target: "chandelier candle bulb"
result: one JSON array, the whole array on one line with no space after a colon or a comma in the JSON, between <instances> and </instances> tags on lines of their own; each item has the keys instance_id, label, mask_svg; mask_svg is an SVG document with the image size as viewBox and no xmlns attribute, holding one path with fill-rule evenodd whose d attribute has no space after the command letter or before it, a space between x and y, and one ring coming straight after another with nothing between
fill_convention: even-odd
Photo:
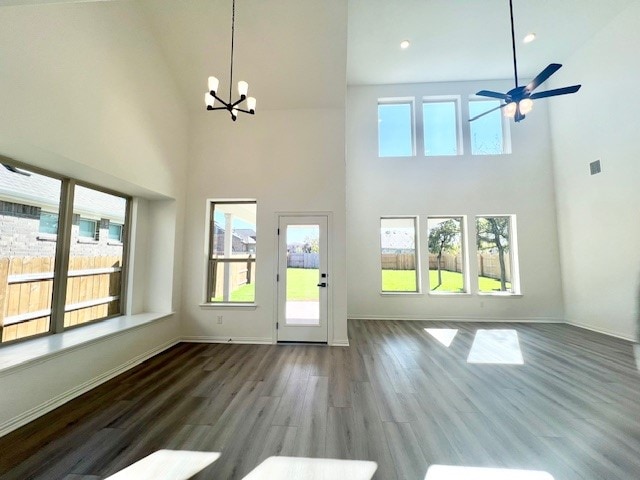
<instances>
[{"instance_id":1,"label":"chandelier candle bulb","mask_svg":"<svg viewBox=\"0 0 640 480\"><path fill-rule=\"evenodd\" d=\"M238 93L242 99L245 99L248 92L248 83L244 81L239 81L238 84Z\"/></svg>"},{"instance_id":2,"label":"chandelier candle bulb","mask_svg":"<svg viewBox=\"0 0 640 480\"><path fill-rule=\"evenodd\" d=\"M208 109L209 107L213 108L215 102L215 98L208 92L206 92L205 95L205 105L206 105Z\"/></svg>"},{"instance_id":3,"label":"chandelier candle bulb","mask_svg":"<svg viewBox=\"0 0 640 480\"><path fill-rule=\"evenodd\" d=\"M247 106L249 110L251 113L255 113L256 105L256 98L254 97L248 97L247 100Z\"/></svg>"},{"instance_id":4,"label":"chandelier candle bulb","mask_svg":"<svg viewBox=\"0 0 640 480\"><path fill-rule=\"evenodd\" d=\"M219 85L219 81L216 77L212 76L211 75L208 79L208 84L209 92L212 92L213 95L215 95L217 91Z\"/></svg>"}]
</instances>

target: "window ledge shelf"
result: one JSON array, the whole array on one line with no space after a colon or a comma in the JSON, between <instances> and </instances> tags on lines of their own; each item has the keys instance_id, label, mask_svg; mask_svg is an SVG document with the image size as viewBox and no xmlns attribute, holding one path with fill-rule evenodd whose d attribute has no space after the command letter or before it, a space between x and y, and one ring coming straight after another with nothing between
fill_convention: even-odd
<instances>
[{"instance_id":1,"label":"window ledge shelf","mask_svg":"<svg viewBox=\"0 0 640 480\"><path fill-rule=\"evenodd\" d=\"M39 241L57 242L57 234L44 234L40 233L42 234L37 235L36 239Z\"/></svg>"},{"instance_id":2,"label":"window ledge shelf","mask_svg":"<svg viewBox=\"0 0 640 480\"><path fill-rule=\"evenodd\" d=\"M255 303L203 303L198 306L203 310L214 309L239 309L254 310L258 308L258 305Z\"/></svg>"},{"instance_id":3,"label":"window ledge shelf","mask_svg":"<svg viewBox=\"0 0 640 480\"><path fill-rule=\"evenodd\" d=\"M88 239L78 238L77 241L78 244L99 244L99 241L94 239Z\"/></svg>"},{"instance_id":4,"label":"window ledge shelf","mask_svg":"<svg viewBox=\"0 0 640 480\"><path fill-rule=\"evenodd\" d=\"M421 292L380 292L381 297L382 296L420 296L425 295Z\"/></svg>"},{"instance_id":5,"label":"window ledge shelf","mask_svg":"<svg viewBox=\"0 0 640 480\"><path fill-rule=\"evenodd\" d=\"M429 292L428 294L429 296L438 297L471 297L472 295L471 293L467 292Z\"/></svg>"},{"instance_id":6,"label":"window ledge shelf","mask_svg":"<svg viewBox=\"0 0 640 480\"><path fill-rule=\"evenodd\" d=\"M485 292L477 292L478 297L479 296L483 296L505 298L518 298L523 297L523 293L501 293L495 292L497 293Z\"/></svg>"},{"instance_id":7,"label":"window ledge shelf","mask_svg":"<svg viewBox=\"0 0 640 480\"><path fill-rule=\"evenodd\" d=\"M0 377L14 371L19 368L46 361L52 357L64 354L70 351L110 337L118 335L168 317L172 316L174 312L158 313L149 312L133 315L120 316L80 328L70 330L57 334L43 336L0 348Z\"/></svg>"}]
</instances>

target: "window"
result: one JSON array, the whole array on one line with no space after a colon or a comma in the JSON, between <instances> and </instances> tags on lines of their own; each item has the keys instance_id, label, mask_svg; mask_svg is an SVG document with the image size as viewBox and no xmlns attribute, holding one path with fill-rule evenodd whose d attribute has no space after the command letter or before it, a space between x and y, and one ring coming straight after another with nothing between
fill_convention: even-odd
<instances>
[{"instance_id":1,"label":"window","mask_svg":"<svg viewBox=\"0 0 640 480\"><path fill-rule=\"evenodd\" d=\"M462 149L459 140L459 127L458 102L455 100L431 100L427 99L423 104L423 124L425 156L445 156L458 155L462 153Z\"/></svg>"},{"instance_id":2,"label":"window","mask_svg":"<svg viewBox=\"0 0 640 480\"><path fill-rule=\"evenodd\" d=\"M41 211L39 221L39 233L50 234L57 234L58 228L58 214L49 212Z\"/></svg>"},{"instance_id":3,"label":"window","mask_svg":"<svg viewBox=\"0 0 640 480\"><path fill-rule=\"evenodd\" d=\"M99 237L99 231L97 228L98 222L95 220L80 218L78 223L79 229L79 234L78 232L79 237L85 238L89 238L97 240Z\"/></svg>"},{"instance_id":4,"label":"window","mask_svg":"<svg viewBox=\"0 0 640 480\"><path fill-rule=\"evenodd\" d=\"M428 222L429 277L430 292L437 293L461 293L467 291L466 282L464 242L463 217L429 217Z\"/></svg>"},{"instance_id":5,"label":"window","mask_svg":"<svg viewBox=\"0 0 640 480\"><path fill-rule=\"evenodd\" d=\"M518 293L516 244L515 239L515 216L482 216L476 218L476 230L478 250L477 256L478 268L478 288L480 292L489 293Z\"/></svg>"},{"instance_id":6,"label":"window","mask_svg":"<svg viewBox=\"0 0 640 480\"><path fill-rule=\"evenodd\" d=\"M108 231L108 239L114 241L118 242L122 242L122 238L123 226L124 225L115 223L110 222L109 224Z\"/></svg>"},{"instance_id":7,"label":"window","mask_svg":"<svg viewBox=\"0 0 640 480\"><path fill-rule=\"evenodd\" d=\"M81 234L95 236L101 222L81 218L82 213L99 216L101 212L109 213L104 218L119 218L126 238L126 213L129 201L126 197L76 185L75 180L57 178L55 174L23 168L16 170L0 167L0 191L2 198L15 207L3 209L0 213L0 237L4 240L0 246L0 291L5 291L0 308L0 343L4 344L40 335L62 332L65 328L118 315L122 312L121 297L124 286L125 246L113 247L104 242L79 243L68 239ZM74 192L73 215L61 216L62 211L71 211L71 195L65 195L61 200L61 192L73 192ZM47 242L38 241L38 233L55 235ZM57 246L70 245L68 252L57 251Z\"/></svg>"},{"instance_id":8,"label":"window","mask_svg":"<svg viewBox=\"0 0 640 480\"><path fill-rule=\"evenodd\" d=\"M509 134L509 123L503 120L502 110L498 109L470 123L471 143L471 153L474 155L495 155L511 153ZM501 102L498 100L473 100L469 102L469 112L470 118L500 106Z\"/></svg>"},{"instance_id":9,"label":"window","mask_svg":"<svg viewBox=\"0 0 640 480\"><path fill-rule=\"evenodd\" d=\"M379 157L405 157L414 155L413 126L413 102L405 101L407 102L400 102L378 103L378 137Z\"/></svg>"},{"instance_id":10,"label":"window","mask_svg":"<svg viewBox=\"0 0 640 480\"><path fill-rule=\"evenodd\" d=\"M382 292L411 292L415 293L419 291L419 275L418 257L416 252L417 238L416 217L386 217L381 219L380 224L381 255Z\"/></svg>"},{"instance_id":11,"label":"window","mask_svg":"<svg viewBox=\"0 0 640 480\"><path fill-rule=\"evenodd\" d=\"M256 223L256 216L257 206L255 201L210 201L209 206L210 214L208 275L206 303L255 303L255 267L257 242Z\"/></svg>"},{"instance_id":12,"label":"window","mask_svg":"<svg viewBox=\"0 0 640 480\"><path fill-rule=\"evenodd\" d=\"M74 194L74 202L73 207L74 215L80 215L79 222L78 239L93 239L89 242L71 242L69 264L69 277L67 281L67 293L65 306L64 327L71 327L121 314L122 273L124 260L124 249L122 244L115 245L108 242L108 231L103 231L100 235L101 221L81 217L88 214L102 218L116 218L124 223L127 209L127 201L124 197L76 184ZM105 221L104 230L108 228Z\"/></svg>"}]
</instances>

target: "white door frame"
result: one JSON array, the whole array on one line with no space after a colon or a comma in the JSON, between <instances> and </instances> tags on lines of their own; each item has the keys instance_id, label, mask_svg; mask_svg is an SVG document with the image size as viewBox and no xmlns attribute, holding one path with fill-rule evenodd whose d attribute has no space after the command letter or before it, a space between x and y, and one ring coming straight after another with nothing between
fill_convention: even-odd
<instances>
[{"instance_id":1,"label":"white door frame","mask_svg":"<svg viewBox=\"0 0 640 480\"><path fill-rule=\"evenodd\" d=\"M276 279L279 272L279 241L278 230L280 222L280 217L302 217L325 216L327 219L327 271L328 283L326 295L327 297L327 345L331 345L333 340L333 303L332 272L333 246L333 216L332 212L326 211L280 211L274 213L274 242L273 251L276 252L273 271L274 295L272 329L272 343L277 345L278 339L277 323L278 321L278 286Z\"/></svg>"}]
</instances>

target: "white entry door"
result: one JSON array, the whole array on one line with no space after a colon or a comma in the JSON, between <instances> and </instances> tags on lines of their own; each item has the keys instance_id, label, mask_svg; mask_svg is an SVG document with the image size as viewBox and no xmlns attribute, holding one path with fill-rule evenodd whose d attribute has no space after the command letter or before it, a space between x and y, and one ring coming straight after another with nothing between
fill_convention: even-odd
<instances>
[{"instance_id":1,"label":"white entry door","mask_svg":"<svg viewBox=\"0 0 640 480\"><path fill-rule=\"evenodd\" d=\"M327 241L327 229L328 221L327 216L280 216L278 234L278 302L277 341L282 342L327 342L328 336L328 290L332 282L328 276Z\"/></svg>"}]
</instances>

